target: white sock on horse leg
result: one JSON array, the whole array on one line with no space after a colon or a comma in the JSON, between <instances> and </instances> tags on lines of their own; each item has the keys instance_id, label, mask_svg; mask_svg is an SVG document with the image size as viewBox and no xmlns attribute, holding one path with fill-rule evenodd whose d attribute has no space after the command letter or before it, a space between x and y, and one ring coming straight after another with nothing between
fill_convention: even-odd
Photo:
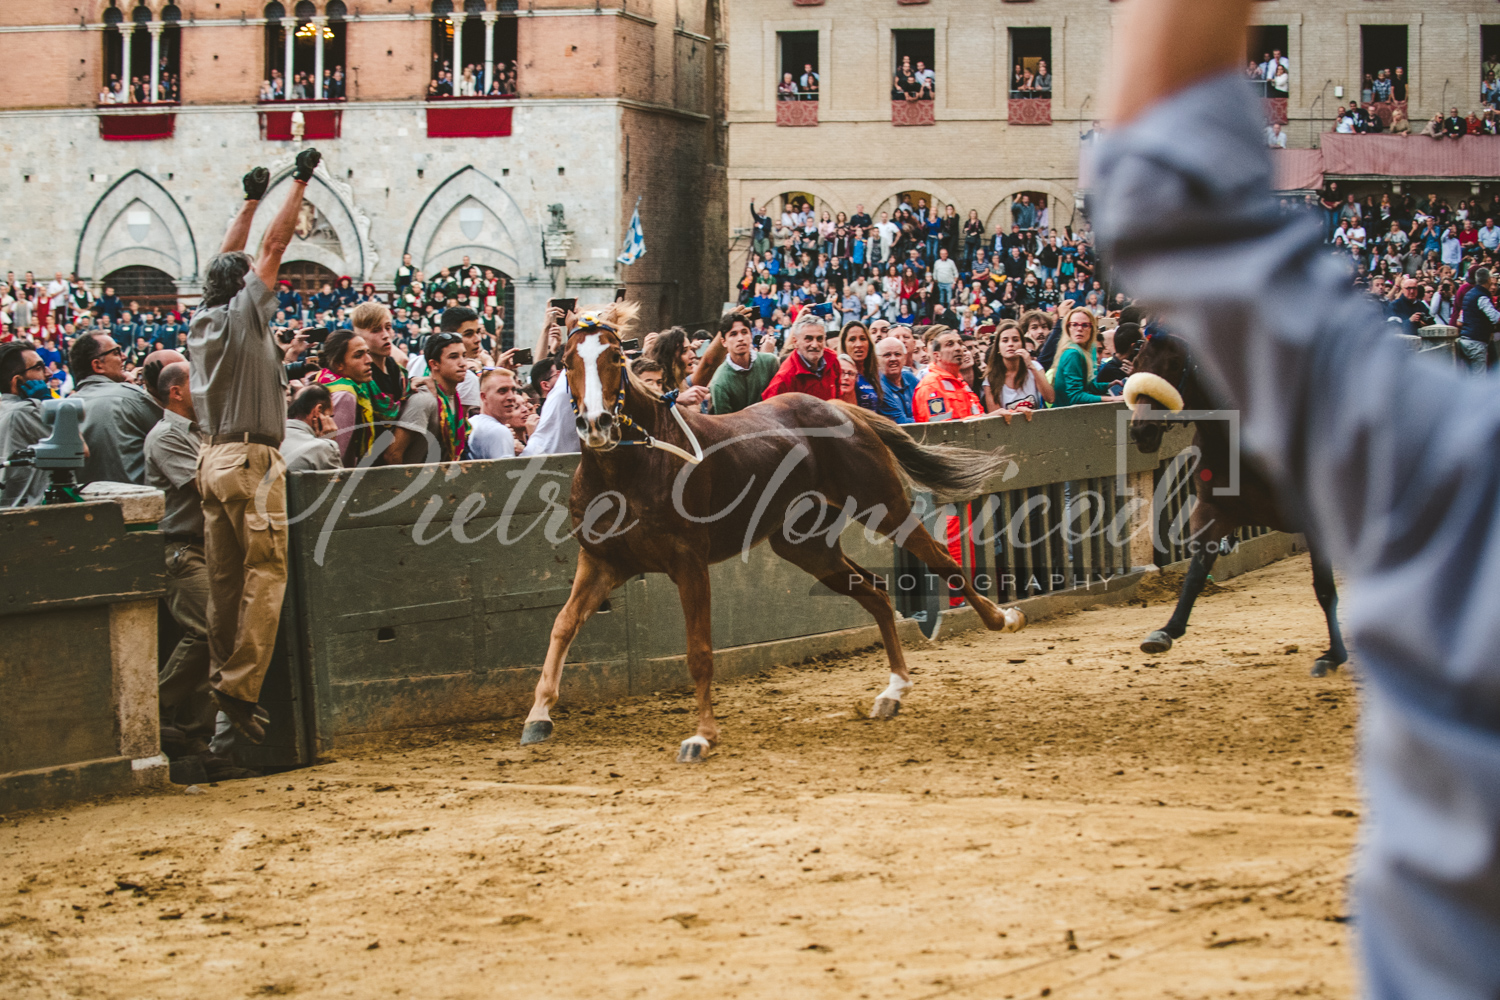
<instances>
[{"instance_id":1,"label":"white sock on horse leg","mask_svg":"<svg viewBox=\"0 0 1500 1000\"><path fill-rule=\"evenodd\" d=\"M902 678L891 672L888 686L878 698L900 701L903 695L909 691L913 686L911 681Z\"/></svg>"}]
</instances>

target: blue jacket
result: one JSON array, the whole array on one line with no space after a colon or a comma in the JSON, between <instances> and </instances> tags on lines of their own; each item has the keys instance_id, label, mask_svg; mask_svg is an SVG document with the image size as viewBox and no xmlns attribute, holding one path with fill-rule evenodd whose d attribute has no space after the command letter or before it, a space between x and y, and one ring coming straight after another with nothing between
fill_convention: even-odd
<instances>
[{"instance_id":1,"label":"blue jacket","mask_svg":"<svg viewBox=\"0 0 1500 1000\"><path fill-rule=\"evenodd\" d=\"M919 379L910 371L903 368L898 385L893 384L885 374L880 375L881 391L878 412L897 423L904 424L913 422L913 398Z\"/></svg>"}]
</instances>

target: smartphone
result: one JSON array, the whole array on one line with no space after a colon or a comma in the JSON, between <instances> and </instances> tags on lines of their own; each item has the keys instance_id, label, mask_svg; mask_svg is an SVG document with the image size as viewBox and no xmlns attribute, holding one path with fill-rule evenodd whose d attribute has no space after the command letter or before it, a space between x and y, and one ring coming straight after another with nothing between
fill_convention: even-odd
<instances>
[{"instance_id":1,"label":"smartphone","mask_svg":"<svg viewBox=\"0 0 1500 1000\"><path fill-rule=\"evenodd\" d=\"M620 346L622 351L635 351L639 350L640 342L638 338L635 338L627 340L623 340Z\"/></svg>"},{"instance_id":2,"label":"smartphone","mask_svg":"<svg viewBox=\"0 0 1500 1000\"><path fill-rule=\"evenodd\" d=\"M533 350L529 348L524 348L516 350L512 357L513 362L518 365L532 365L534 362L534 357Z\"/></svg>"},{"instance_id":3,"label":"smartphone","mask_svg":"<svg viewBox=\"0 0 1500 1000\"><path fill-rule=\"evenodd\" d=\"M329 329L324 327L308 327L300 331L310 343L315 343L320 344L324 342L329 334Z\"/></svg>"},{"instance_id":4,"label":"smartphone","mask_svg":"<svg viewBox=\"0 0 1500 1000\"><path fill-rule=\"evenodd\" d=\"M554 298L549 300L549 308L556 307L562 310L565 316L575 311L577 300L576 298Z\"/></svg>"}]
</instances>

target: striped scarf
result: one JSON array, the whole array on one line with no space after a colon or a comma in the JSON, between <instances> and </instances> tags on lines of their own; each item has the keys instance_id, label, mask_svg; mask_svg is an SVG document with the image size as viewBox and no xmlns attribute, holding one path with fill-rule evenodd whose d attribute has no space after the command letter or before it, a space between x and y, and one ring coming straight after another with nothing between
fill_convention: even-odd
<instances>
[{"instance_id":1,"label":"striped scarf","mask_svg":"<svg viewBox=\"0 0 1500 1000\"><path fill-rule=\"evenodd\" d=\"M438 401L441 461L448 462L463 460L466 456L468 423L464 417L457 389L449 396L444 394L434 382L431 388Z\"/></svg>"},{"instance_id":2,"label":"striped scarf","mask_svg":"<svg viewBox=\"0 0 1500 1000\"><path fill-rule=\"evenodd\" d=\"M380 389L373 380L357 383L328 369L321 369L315 376L316 383L326 388L331 392L346 392L352 395L356 403L356 420L351 432L348 454L351 461L358 462L369 450L374 440L376 420L393 422L399 414L400 400L394 400Z\"/></svg>"}]
</instances>

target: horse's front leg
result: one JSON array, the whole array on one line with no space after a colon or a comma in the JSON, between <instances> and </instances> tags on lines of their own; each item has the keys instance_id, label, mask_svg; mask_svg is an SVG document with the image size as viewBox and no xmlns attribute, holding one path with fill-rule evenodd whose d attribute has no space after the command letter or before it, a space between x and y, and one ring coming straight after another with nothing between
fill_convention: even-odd
<instances>
[{"instance_id":1,"label":"horse's front leg","mask_svg":"<svg viewBox=\"0 0 1500 1000\"><path fill-rule=\"evenodd\" d=\"M698 725L696 734L682 742L677 760L685 763L700 762L718 741L719 729L713 713L711 691L714 649L712 640L710 580L707 565L696 564L679 569L675 576L686 625L686 655L689 672L695 685L698 710Z\"/></svg>"},{"instance_id":2,"label":"horse's front leg","mask_svg":"<svg viewBox=\"0 0 1500 1000\"><path fill-rule=\"evenodd\" d=\"M619 581L619 575L610 565L580 549L577 567L569 599L554 621L547 654L536 690L534 705L526 720L521 738L521 745L539 743L549 738L554 730L549 711L558 699L563 664L571 643L585 622L601 605Z\"/></svg>"}]
</instances>

